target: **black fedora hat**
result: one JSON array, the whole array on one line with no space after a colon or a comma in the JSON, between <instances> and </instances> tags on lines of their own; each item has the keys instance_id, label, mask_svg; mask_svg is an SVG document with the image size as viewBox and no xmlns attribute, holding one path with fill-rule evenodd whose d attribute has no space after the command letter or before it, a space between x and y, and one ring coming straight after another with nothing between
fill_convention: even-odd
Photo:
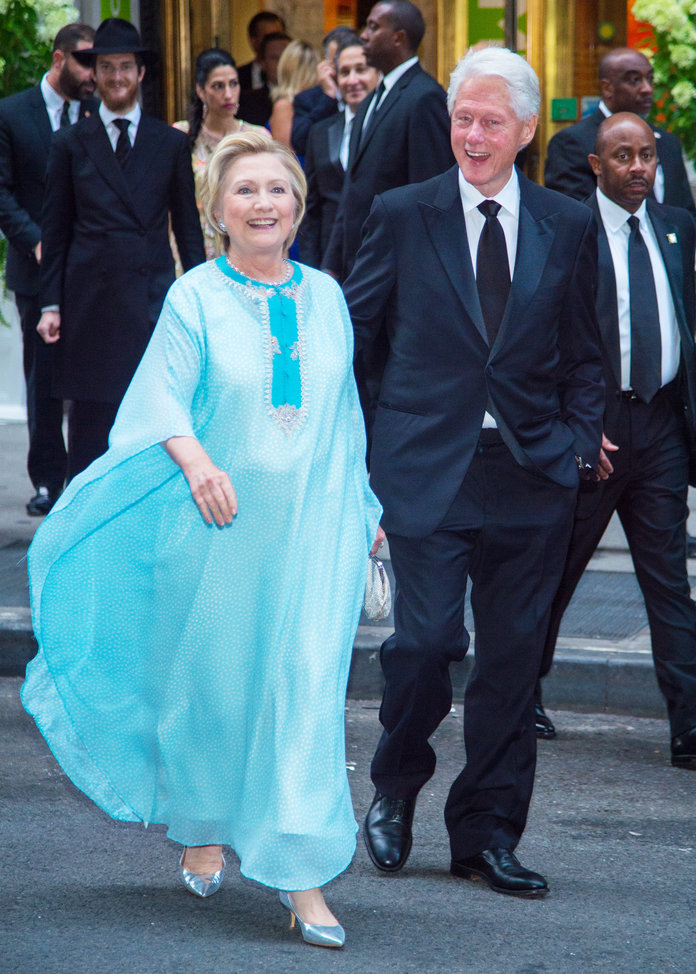
<instances>
[{"instance_id":1,"label":"black fedora hat","mask_svg":"<svg viewBox=\"0 0 696 974\"><path fill-rule=\"evenodd\" d=\"M94 56L101 54L122 54L131 53L140 55L147 65L151 65L158 59L155 52L142 46L140 35L136 27L128 21L121 18L112 17L104 20L96 30L92 48L85 48L71 52L78 62L89 66Z\"/></svg>"}]
</instances>

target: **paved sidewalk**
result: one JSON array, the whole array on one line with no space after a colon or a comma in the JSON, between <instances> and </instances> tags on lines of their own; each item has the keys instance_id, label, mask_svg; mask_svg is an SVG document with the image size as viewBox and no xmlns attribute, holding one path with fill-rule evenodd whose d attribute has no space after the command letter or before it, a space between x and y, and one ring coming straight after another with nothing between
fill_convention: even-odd
<instances>
[{"instance_id":1,"label":"paved sidewalk","mask_svg":"<svg viewBox=\"0 0 696 974\"><path fill-rule=\"evenodd\" d=\"M347 930L346 948L337 953L304 945L272 891L240 877L237 857L227 852L228 869L221 891L209 900L197 900L185 891L176 873L180 847L167 840L162 827L113 822L67 782L18 699L19 678L0 679L0 818L2 822L3 874L1 890L0 969L18 974L173 974L184 971L229 974L545 974L693 974L694 868L694 773L670 769L666 721L605 715L562 714L564 731L555 741L540 742L535 791L527 829L519 850L520 861L546 875L551 891L547 899L526 901L493 893L485 886L450 878L448 847L442 814L448 786L463 765L461 710L444 720L433 740L439 758L436 774L422 791L416 807L413 852L403 872L392 876L378 873L370 863L360 835L353 865L327 888L327 900ZM372 796L368 765L379 733L376 700L349 700L346 715L348 768L356 816L361 823Z\"/></svg>"},{"instance_id":2,"label":"paved sidewalk","mask_svg":"<svg viewBox=\"0 0 696 974\"><path fill-rule=\"evenodd\" d=\"M554 667L545 684L545 699L549 706L579 711L625 713L640 716L662 717L665 709L654 679L647 619L619 522L612 522L565 616ZM0 614L0 675L22 675L27 661L35 654L35 643L31 629L25 555L40 519L27 517L24 505L33 491L25 471L26 431L22 423L0 421ZM382 685L378 656L379 646L393 625L390 618L378 626L360 625L356 640L348 695L358 698L379 697ZM461 699L471 661L452 668L456 700ZM696 583L696 560L690 562L690 571ZM691 518L692 531L696 534L696 515ZM471 612L467 610L468 623L471 627Z\"/></svg>"}]
</instances>

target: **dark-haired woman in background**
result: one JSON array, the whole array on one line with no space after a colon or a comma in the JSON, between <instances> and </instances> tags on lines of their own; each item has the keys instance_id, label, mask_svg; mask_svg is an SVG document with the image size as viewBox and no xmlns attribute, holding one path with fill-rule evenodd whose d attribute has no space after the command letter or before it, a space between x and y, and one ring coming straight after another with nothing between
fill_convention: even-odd
<instances>
[{"instance_id":1,"label":"dark-haired woman in background","mask_svg":"<svg viewBox=\"0 0 696 974\"><path fill-rule=\"evenodd\" d=\"M254 131L268 134L266 129L237 118L240 88L236 64L230 53L223 49L213 48L200 52L195 63L195 89L189 106L188 119L174 123L174 127L187 133L191 150L197 202L200 214L207 259L216 258L215 237L205 218L200 200L200 186L210 158L221 139L227 135L242 131Z\"/></svg>"}]
</instances>

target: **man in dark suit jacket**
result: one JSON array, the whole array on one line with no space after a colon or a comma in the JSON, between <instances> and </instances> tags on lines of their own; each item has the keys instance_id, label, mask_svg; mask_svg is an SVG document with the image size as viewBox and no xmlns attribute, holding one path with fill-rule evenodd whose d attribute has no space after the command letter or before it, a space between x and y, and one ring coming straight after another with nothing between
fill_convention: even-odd
<instances>
[{"instance_id":1,"label":"man in dark suit jacket","mask_svg":"<svg viewBox=\"0 0 696 974\"><path fill-rule=\"evenodd\" d=\"M200 222L195 200L190 154L185 134L141 112L137 97L146 59L150 63L155 55L142 48L136 27L118 18L109 18L98 27L92 48L77 55L92 61L101 102L98 113L54 137L48 164L46 198L43 217L42 315L38 330L46 342L58 342L57 393L72 401L69 418L68 475L69 480L107 449L108 435L123 395L147 345L167 290L174 279L174 265L168 236L169 216L185 271L205 259Z\"/></svg>"},{"instance_id":2,"label":"man in dark suit jacket","mask_svg":"<svg viewBox=\"0 0 696 974\"><path fill-rule=\"evenodd\" d=\"M591 195L596 185L596 179L587 158L593 151L598 128L605 118L615 112L632 112L644 117L650 112L653 100L653 69L647 58L639 52L630 48L616 48L603 57L599 67L599 81L602 100L593 114L557 132L549 142L545 170L545 186L583 201ZM687 209L696 217L696 210L690 190L682 156L681 144L675 135L652 125L655 134L659 166L654 194L658 201Z\"/></svg>"},{"instance_id":3,"label":"man in dark suit jacket","mask_svg":"<svg viewBox=\"0 0 696 974\"><path fill-rule=\"evenodd\" d=\"M372 8L362 35L367 61L384 75L372 98L365 100L358 110L351 131L349 158L341 199L331 236L323 257L323 267L342 283L351 271L360 244L363 225L375 196L392 188L424 180L444 171L453 164L445 92L419 65L416 53L425 31L424 19L417 7L408 0L385 0ZM369 441L386 351L383 339L379 336L370 347L364 347L355 362L355 373Z\"/></svg>"},{"instance_id":4,"label":"man in dark suit jacket","mask_svg":"<svg viewBox=\"0 0 696 974\"><path fill-rule=\"evenodd\" d=\"M337 218L324 261L324 267L342 282L349 274L360 244L362 227L376 195L392 188L424 180L449 168L453 161L449 138L449 127L444 90L419 66L416 53L426 29L419 9L407 0L386 0L372 8L362 35L368 63L383 73L383 80L371 99L366 99L358 111L352 128L348 168Z\"/></svg>"},{"instance_id":5,"label":"man in dark suit jacket","mask_svg":"<svg viewBox=\"0 0 696 974\"><path fill-rule=\"evenodd\" d=\"M592 477L600 449L603 389L593 294L596 272L596 228L587 207L530 183L513 167L516 154L534 135L540 98L536 74L518 54L492 48L467 54L452 76L448 101L452 116L452 144L458 166L421 184L394 190L376 199L365 227L365 238L345 290L359 349L385 322L389 348L373 433L370 481L385 509L383 518L396 580L395 633L382 645L381 660L386 682L380 717L384 729L371 767L376 793L365 823L365 840L374 864L390 873L402 868L409 853L416 795L435 770L435 755L428 740L451 707L450 662L464 658L470 640L463 624L467 575L471 575L477 653L464 704L466 765L451 788L445 811L455 877L484 880L498 893L539 896L549 889L544 877L523 867L513 854L524 829L533 785L536 751L532 698L541 652L539 641L563 565L580 477Z\"/></svg>"},{"instance_id":6,"label":"man in dark suit jacket","mask_svg":"<svg viewBox=\"0 0 696 974\"><path fill-rule=\"evenodd\" d=\"M313 125L317 122L333 116L343 108L343 103L337 83L336 70L336 57L339 46L343 48L348 40L357 40L359 36L352 28L340 25L327 33L322 41L324 58L317 67L318 84L298 93L293 100L293 111L291 141L293 150L300 156L306 156L309 134Z\"/></svg>"},{"instance_id":7,"label":"man in dark suit jacket","mask_svg":"<svg viewBox=\"0 0 696 974\"><path fill-rule=\"evenodd\" d=\"M27 512L34 517L47 514L62 490L66 472L66 454L62 431L63 403L52 395L52 350L45 346L36 331L41 307L39 298L41 246L40 220L44 194L46 161L53 131L74 123L98 108L93 96L94 82L91 67L81 65L73 56L75 50L93 45L94 29L86 24L74 23L61 28L54 41L51 67L39 85L0 101L0 228L7 238L6 287L14 292L22 330L24 367L29 435L28 472L36 492L27 505Z\"/></svg>"},{"instance_id":8,"label":"man in dark suit jacket","mask_svg":"<svg viewBox=\"0 0 696 974\"><path fill-rule=\"evenodd\" d=\"M305 173L307 180L306 212L300 230L300 255L303 262L315 267L321 267L323 257L334 223L342 189L348 157L350 135L357 108L376 87L380 76L366 61L363 41L354 33L339 45L335 54L335 67L337 88L345 109L314 124L310 131L305 162Z\"/></svg>"},{"instance_id":9,"label":"man in dark suit jacket","mask_svg":"<svg viewBox=\"0 0 696 974\"><path fill-rule=\"evenodd\" d=\"M261 42L259 53L259 61L263 66L264 71L262 84L258 87L246 90L240 90L239 113L240 118L250 123L263 126L267 124L270 118L272 111L271 89L277 84L277 77L278 63L283 52L292 39L288 34L279 31L265 34Z\"/></svg>"},{"instance_id":10,"label":"man in dark suit jacket","mask_svg":"<svg viewBox=\"0 0 696 974\"><path fill-rule=\"evenodd\" d=\"M602 340L606 393L604 422L605 450L602 461L610 475L591 492L580 494L568 557L551 616L542 665L542 676L549 671L562 617L583 572L615 510L624 528L648 613L656 675L667 704L671 730L672 765L696 770L696 606L691 598L685 559L686 498L689 480L696 470L696 356L693 335L696 318L694 279L695 237L693 222L683 209L659 205L649 196L657 163L655 137L645 122L633 114L617 113L599 127L596 152L589 157L599 185L589 202L599 225L599 276L596 304ZM631 247L639 245L647 250L648 260L643 273L632 271ZM628 220L637 221L638 241L634 244ZM641 370L644 358L651 368L646 378ZM638 310L646 313L645 326L635 316Z\"/></svg>"},{"instance_id":11,"label":"man in dark suit jacket","mask_svg":"<svg viewBox=\"0 0 696 974\"><path fill-rule=\"evenodd\" d=\"M283 19L276 12L265 10L257 12L250 20L247 29L249 42L255 53L255 59L238 67L238 75L241 92L257 90L266 86L267 82L262 61L259 55L262 43L265 36L270 33L285 32L286 28Z\"/></svg>"}]
</instances>

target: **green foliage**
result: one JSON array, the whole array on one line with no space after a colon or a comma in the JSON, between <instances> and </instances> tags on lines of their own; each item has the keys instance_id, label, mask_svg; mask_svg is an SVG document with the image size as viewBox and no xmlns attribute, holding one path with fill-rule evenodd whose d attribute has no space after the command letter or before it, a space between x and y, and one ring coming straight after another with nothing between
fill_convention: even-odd
<instances>
[{"instance_id":1,"label":"green foliage","mask_svg":"<svg viewBox=\"0 0 696 974\"><path fill-rule=\"evenodd\" d=\"M645 49L643 53L651 60L654 72L655 96L651 119L677 135L688 158L696 162L696 3L692 0L636 0L633 6L633 13L637 20L649 23L652 27L652 37L646 39L646 43L653 42L654 50Z\"/></svg>"},{"instance_id":2,"label":"green foliage","mask_svg":"<svg viewBox=\"0 0 696 974\"><path fill-rule=\"evenodd\" d=\"M49 42L38 40L38 16L35 6L22 0L9 0L0 21L0 97L23 90L37 83L50 64L51 46Z\"/></svg>"}]
</instances>

